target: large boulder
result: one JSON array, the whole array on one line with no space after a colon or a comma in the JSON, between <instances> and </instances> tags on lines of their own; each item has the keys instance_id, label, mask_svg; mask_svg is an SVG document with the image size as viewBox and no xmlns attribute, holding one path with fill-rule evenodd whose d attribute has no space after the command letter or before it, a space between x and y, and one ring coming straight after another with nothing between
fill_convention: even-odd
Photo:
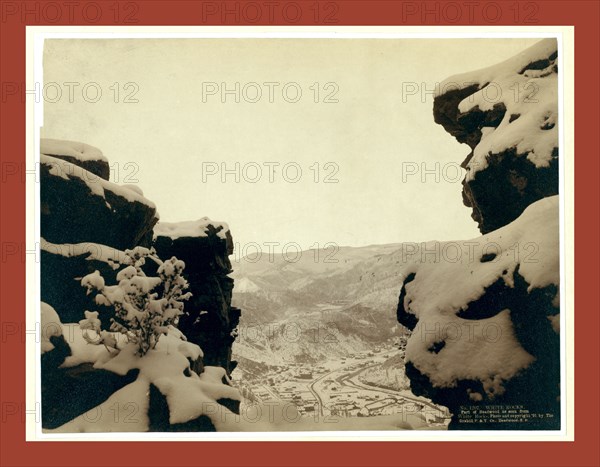
<instances>
[{"instance_id":1,"label":"large boulder","mask_svg":"<svg viewBox=\"0 0 600 467\"><path fill-rule=\"evenodd\" d=\"M231 372L235 367L235 362L231 362L231 347L235 338L234 332L239 322L240 310L231 306L233 280L228 276L232 271L229 257L233 252L233 241L227 224L212 221L206 217L196 221L173 223L159 222L154 229L154 247L159 257L165 259L175 256L185 262L184 276L189 282L192 296L185 304L185 315L180 318L179 327L190 341L200 345L204 352L204 361L206 365L220 366Z\"/></svg>"},{"instance_id":2,"label":"large boulder","mask_svg":"<svg viewBox=\"0 0 600 467\"><path fill-rule=\"evenodd\" d=\"M239 420L241 396L238 390L232 387L224 369L200 365L203 353L198 346L187 341L181 332L171 327L159 340L157 346L142 357L136 354L137 345L115 335L118 349L110 351L101 345L88 344L88 339L93 339L94 331L84 331L78 326L60 324L63 336L68 340L67 353L59 347L50 350L47 345L45 353L62 352L62 364L56 369L59 358L52 359L53 366L42 375L42 395L48 395L48 418L43 426L47 432L69 433L78 432L209 431L235 429ZM54 339L58 333L54 332L49 338Z\"/></svg>"},{"instance_id":3,"label":"large boulder","mask_svg":"<svg viewBox=\"0 0 600 467\"><path fill-rule=\"evenodd\" d=\"M430 242L408 256L397 312L398 321L412 331L406 349L406 369L413 393L430 398L435 403L448 407L454 416L449 428L462 429L560 429L559 255L559 198L555 196L540 200L528 207L518 219L488 235L462 242ZM473 408L493 414L484 419L478 418L473 423ZM506 413L510 409L516 410L518 416ZM504 412L495 413L499 405Z\"/></svg>"},{"instance_id":4,"label":"large boulder","mask_svg":"<svg viewBox=\"0 0 600 467\"><path fill-rule=\"evenodd\" d=\"M41 184L41 232L45 239L56 244L91 242L110 246L122 250L140 245L143 239L148 239L148 234L158 219L155 205L136 190L114 184L83 168L64 160L42 154L40 170Z\"/></svg>"},{"instance_id":5,"label":"large boulder","mask_svg":"<svg viewBox=\"0 0 600 467\"><path fill-rule=\"evenodd\" d=\"M463 181L463 203L472 209L472 215L482 233L490 232L513 221L532 203L544 197L558 194L558 87L557 42L554 38L540 42L511 59L488 68L450 77L440 84L434 103L434 119L460 142L468 145L472 149L461 165L468 171Z\"/></svg>"}]
</instances>

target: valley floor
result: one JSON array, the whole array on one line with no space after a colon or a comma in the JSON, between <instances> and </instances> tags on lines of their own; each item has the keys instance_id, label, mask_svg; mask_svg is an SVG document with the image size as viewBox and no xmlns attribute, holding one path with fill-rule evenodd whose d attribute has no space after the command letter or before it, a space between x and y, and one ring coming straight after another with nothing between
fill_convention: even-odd
<instances>
[{"instance_id":1,"label":"valley floor","mask_svg":"<svg viewBox=\"0 0 600 467\"><path fill-rule=\"evenodd\" d=\"M449 422L449 412L443 407L434 405L427 399L415 396L407 389L394 389L392 385L380 386L365 378L365 374L370 370L381 370L382 365L390 358L398 355L399 349L393 346L374 352L366 352L343 358L336 358L318 364L302 363L291 363L286 367L279 366L270 368L260 374L254 374L238 369L233 374L234 383L240 388L245 400L243 410L249 411L253 404L277 403L287 405L295 410L290 412L290 418L301 417L318 421L333 422L340 418L367 417L386 415L400 415L404 418L421 418L426 425L434 429L445 428Z\"/></svg>"}]
</instances>

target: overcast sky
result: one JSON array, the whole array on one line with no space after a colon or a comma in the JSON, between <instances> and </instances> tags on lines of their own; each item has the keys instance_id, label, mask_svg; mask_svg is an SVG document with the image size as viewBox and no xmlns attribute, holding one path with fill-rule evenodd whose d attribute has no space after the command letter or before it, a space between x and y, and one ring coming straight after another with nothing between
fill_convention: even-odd
<instances>
[{"instance_id":1,"label":"overcast sky","mask_svg":"<svg viewBox=\"0 0 600 467\"><path fill-rule=\"evenodd\" d=\"M163 221L193 220L204 216L229 223L235 241L243 245L253 242L297 243L304 249L328 242L352 246L413 241L467 239L479 234L462 199L458 165L470 151L433 122L433 97L417 92L423 82L429 90L450 75L488 66L503 60L532 45L537 39L359 39L342 40L318 39L116 39L112 40L53 40L45 42L44 77L46 89L43 137L81 141L100 148L113 166L112 176L118 183L135 182L157 206ZM402 178L408 173L424 167L432 171L422 183L421 173ZM50 83L58 83L64 93L57 99ZM223 184L222 167L230 170ZM234 94L223 94L223 83ZM434 179L437 162L441 179ZM94 103L97 88L103 95ZM239 103L234 91L239 82Z\"/></svg>"}]
</instances>

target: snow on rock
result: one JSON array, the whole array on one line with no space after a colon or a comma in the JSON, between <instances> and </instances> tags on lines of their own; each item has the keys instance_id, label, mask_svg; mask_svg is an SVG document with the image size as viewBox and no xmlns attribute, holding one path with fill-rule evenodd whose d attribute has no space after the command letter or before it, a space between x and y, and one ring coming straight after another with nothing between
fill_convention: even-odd
<instances>
[{"instance_id":1,"label":"snow on rock","mask_svg":"<svg viewBox=\"0 0 600 467\"><path fill-rule=\"evenodd\" d=\"M113 394L136 379L139 370L133 370L121 375L93 367L93 363L105 360L113 355L103 346L89 344L85 337L93 339L96 334L92 331L84 330L77 324L62 324L58 316L48 304L41 302L42 332L41 379L42 407L42 426L46 429L56 428L82 414L90 415L88 411L99 405Z\"/></svg>"},{"instance_id":2,"label":"snow on rock","mask_svg":"<svg viewBox=\"0 0 600 467\"><path fill-rule=\"evenodd\" d=\"M104 245L90 242L74 244L55 244L46 240L42 237L40 241L40 249L49 253L56 254L67 258L72 257L84 256L86 261L100 261L112 265L117 265L125 262L126 255L123 251Z\"/></svg>"},{"instance_id":3,"label":"snow on rock","mask_svg":"<svg viewBox=\"0 0 600 467\"><path fill-rule=\"evenodd\" d=\"M554 427L559 421L560 408L558 403L560 366L558 328L555 324L559 316L558 296L559 282L559 197L555 196L540 200L528 207L519 218L508 225L482 237L460 242L429 242L407 256L398 308L398 321L413 331L406 348L406 367L413 391L449 408L456 415L461 405L506 403L524 405L529 409L551 414L553 418L547 422Z\"/></svg>"},{"instance_id":4,"label":"snow on rock","mask_svg":"<svg viewBox=\"0 0 600 467\"><path fill-rule=\"evenodd\" d=\"M66 161L82 168L96 175L105 180L109 180L110 168L107 160L100 150L94 147L80 142L42 138L40 141L40 153L46 155Z\"/></svg>"},{"instance_id":5,"label":"snow on rock","mask_svg":"<svg viewBox=\"0 0 600 467\"><path fill-rule=\"evenodd\" d=\"M108 191L127 200L132 203L137 202L144 204L155 209L155 204L139 194L139 190L133 189L129 186L125 185L118 185L103 179L101 180L91 174L83 168L66 161L62 161L54 157L42 154L41 157L41 164L49 167L50 174L56 176L69 180L75 178L81 180L87 185L91 192L106 199L105 192Z\"/></svg>"},{"instance_id":6,"label":"snow on rock","mask_svg":"<svg viewBox=\"0 0 600 467\"><path fill-rule=\"evenodd\" d=\"M509 60L487 68L450 77L440 84L434 103L434 119L461 143L466 143L473 149L462 164L467 171L463 184L463 200L466 206L473 208L472 217L478 222L481 233L487 233L512 221L531 203L543 197L558 194L558 59L556 39L545 39Z\"/></svg>"},{"instance_id":7,"label":"snow on rock","mask_svg":"<svg viewBox=\"0 0 600 467\"><path fill-rule=\"evenodd\" d=\"M79 142L72 141L41 138L40 143L40 152L43 154L58 156L68 156L76 159L79 161L85 161L96 160L108 162L106 158L98 148Z\"/></svg>"},{"instance_id":8,"label":"snow on rock","mask_svg":"<svg viewBox=\"0 0 600 467\"><path fill-rule=\"evenodd\" d=\"M71 352L65 359L60 368L69 368L76 367L85 363L95 364L109 359L114 355L102 345L98 345L90 344L84 337L85 333L93 341L99 338L95 331L86 330L82 330L80 324L76 323L62 324L63 335L67 336L67 338ZM119 333L111 333L115 338L120 347L124 347L125 339L123 335Z\"/></svg>"},{"instance_id":9,"label":"snow on rock","mask_svg":"<svg viewBox=\"0 0 600 467\"><path fill-rule=\"evenodd\" d=\"M232 333L239 321L239 310L230 306L233 280L228 277L231 267L228 257L233 251L233 243L227 224L213 222L206 218L191 223L164 224L165 236L153 236L153 228L159 218L156 208L136 185L118 185L108 181L108 163L99 150L80 143L43 140L40 158L41 194L41 252L43 323L48 330L42 342L42 422L44 429L67 431L175 431L190 428L213 430L215 426L209 417L216 404L235 416L239 406L239 394L227 384L226 373L234 368L231 356ZM141 359L134 355L135 345L128 343L123 334L106 332L114 311L107 301L95 300L93 294L87 295L86 289L117 283L119 278L135 289L151 290L159 279L132 277L124 250L154 247L162 258L180 257L187 264L186 273L190 280L195 301L181 321L192 331L190 342L182 332L171 327L160 339L157 346ZM142 266L150 274L156 273L157 264L148 262ZM103 288L114 299L115 285ZM101 341L99 332L107 346L93 344ZM197 343L207 343L205 353ZM210 365L221 366L212 370Z\"/></svg>"},{"instance_id":10,"label":"snow on rock","mask_svg":"<svg viewBox=\"0 0 600 467\"><path fill-rule=\"evenodd\" d=\"M130 248L145 243L149 246L151 231L158 218L155 205L135 191L107 181L81 167L64 160L41 154L41 226L43 237L47 240L56 244L90 242L106 245L120 249Z\"/></svg>"},{"instance_id":11,"label":"snow on rock","mask_svg":"<svg viewBox=\"0 0 600 467\"><path fill-rule=\"evenodd\" d=\"M185 221L173 223L159 222L154 228L154 239L160 236L175 239L185 237L207 237L211 231L214 231L219 238L226 240L229 232L229 228L227 224L223 222L217 222L211 221L207 216L195 221Z\"/></svg>"},{"instance_id":12,"label":"snow on rock","mask_svg":"<svg viewBox=\"0 0 600 467\"><path fill-rule=\"evenodd\" d=\"M209 366L220 366L231 372L236 365L231 360L231 348L234 338L232 334L239 322L240 310L231 306L233 279L229 277L232 269L229 257L233 252L233 239L226 223L212 221L205 217L195 221L172 223L160 222L154 227L153 244L158 256L162 258L176 257L184 262L186 266L183 275L189 283L189 290L192 295L186 305L186 313L180 317L179 327L189 341L199 345L204 351L204 363Z\"/></svg>"},{"instance_id":13,"label":"snow on rock","mask_svg":"<svg viewBox=\"0 0 600 467\"><path fill-rule=\"evenodd\" d=\"M136 380L114 393L104 402L88 413L100 414L96 418L83 414L64 424L57 429L47 431L56 433L75 432L102 432L155 431L158 414L150 406L157 403L150 400L153 389L158 388L160 395L167 400L168 422L159 426L166 431L173 431L169 424L174 426L191 422L201 417L209 417L213 429L218 423L217 417L235 418L236 413L228 408L226 401L237 401L241 399L238 390L224 383L225 372L223 368L206 367L200 375L191 370L191 360L201 358L202 351L198 346L183 340L183 334L172 327L167 334L161 337L156 348L149 350L145 356L138 357L135 344L123 342L119 344L120 351L116 354L108 352L105 347L86 344L81 330L72 329L73 334L72 355L65 362L64 366L70 366L84 362L92 363L94 369L125 376L133 370L140 370ZM115 406L122 411L123 416L117 417L113 414ZM99 350L90 351L91 347Z\"/></svg>"}]
</instances>

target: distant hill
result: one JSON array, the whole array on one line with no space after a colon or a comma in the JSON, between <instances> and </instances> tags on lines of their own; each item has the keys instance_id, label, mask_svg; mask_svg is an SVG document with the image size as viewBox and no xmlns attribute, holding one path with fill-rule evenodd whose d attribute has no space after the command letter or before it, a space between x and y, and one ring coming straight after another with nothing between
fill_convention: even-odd
<instances>
[{"instance_id":1,"label":"distant hill","mask_svg":"<svg viewBox=\"0 0 600 467\"><path fill-rule=\"evenodd\" d=\"M235 284L232 303L243 310L238 339L234 345L235 358L275 364L290 362L315 362L370 349L405 333L396 320L399 286L402 282L400 262L402 243L361 247L343 247L304 251L296 257L290 254L287 258L283 254L263 255L259 258L243 258L233 262Z\"/></svg>"}]
</instances>

